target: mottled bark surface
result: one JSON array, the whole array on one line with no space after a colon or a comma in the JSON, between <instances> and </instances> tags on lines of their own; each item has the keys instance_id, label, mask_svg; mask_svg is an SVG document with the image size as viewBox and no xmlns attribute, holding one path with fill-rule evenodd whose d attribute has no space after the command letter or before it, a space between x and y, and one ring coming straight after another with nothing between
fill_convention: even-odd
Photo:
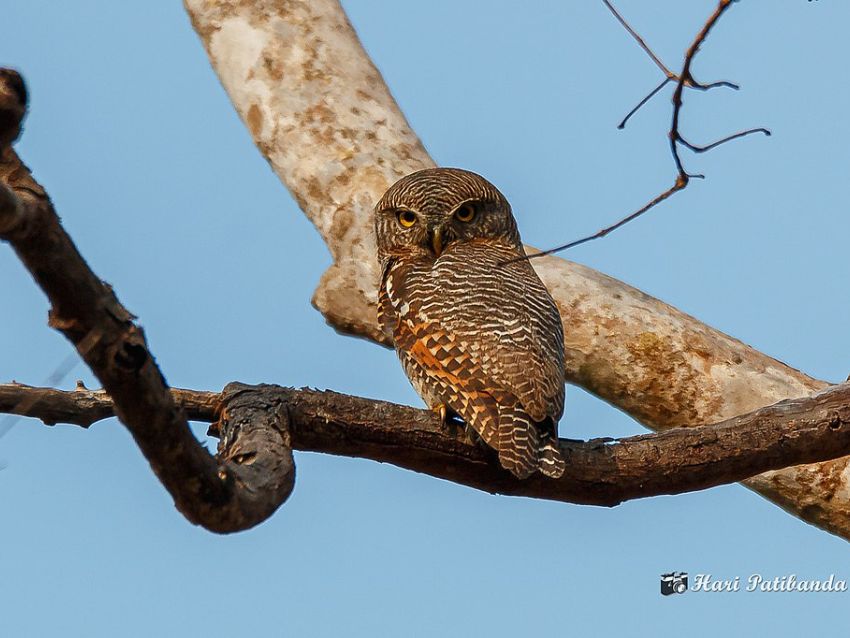
<instances>
[{"instance_id":1,"label":"mottled bark surface","mask_svg":"<svg viewBox=\"0 0 850 638\"><path fill-rule=\"evenodd\" d=\"M363 50L340 5L334 0L303 2L256 2L186 0L186 7L217 74L260 149L326 241L335 262L322 277L312 301L336 330L382 341L375 319L377 277L371 221L372 205L397 177L434 164L396 105L376 68ZM549 256L533 263L558 302L565 325L568 381L584 387L654 429L716 422L784 399L809 395L827 385L763 354L640 291L586 267ZM823 463L795 467L754 477L744 483L801 518L850 539L850 474L847 457Z\"/></svg>"},{"instance_id":2,"label":"mottled bark surface","mask_svg":"<svg viewBox=\"0 0 850 638\"><path fill-rule=\"evenodd\" d=\"M219 420L210 428L221 438L222 457L237 463L233 473L248 486L272 484L266 491L276 490L280 476L294 478L291 454L268 454L274 448L277 428L264 426L269 419L286 422L286 443L295 449L366 458L392 464L490 492L583 504L613 506L630 499L692 491L740 480L767 469L779 468L807 461L830 459L850 451L850 384L833 387L813 397L786 401L721 423L625 438L585 441L560 440L560 447L568 466L559 480L537 474L520 481L501 468L490 450L471 441L460 427L442 425L433 412L326 391L300 390L269 385L251 386L233 383L220 394L187 390L172 390L175 402L205 421ZM10 384L0 386L0 411L12 411L52 422L56 420L88 426L93 421L111 416L114 405L106 393L83 389L67 392ZM231 446L231 436L240 442Z\"/></svg>"}]
</instances>

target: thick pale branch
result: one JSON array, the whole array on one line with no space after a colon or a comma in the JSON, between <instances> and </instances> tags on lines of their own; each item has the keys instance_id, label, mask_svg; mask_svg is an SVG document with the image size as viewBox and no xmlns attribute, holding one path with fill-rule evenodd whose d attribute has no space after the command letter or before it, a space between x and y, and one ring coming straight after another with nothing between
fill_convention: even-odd
<instances>
[{"instance_id":1,"label":"thick pale branch","mask_svg":"<svg viewBox=\"0 0 850 638\"><path fill-rule=\"evenodd\" d=\"M314 303L332 326L341 331L381 341L375 308L378 275L371 221L372 205L399 176L434 164L404 118L336 0L318 0L272 4L231 0L185 0L188 12L221 81L258 146L325 240L335 260L315 291ZM755 350L660 301L589 268L553 257L543 257L533 263L557 301L564 322L568 381L584 387L654 429L720 421L787 398L803 397L827 385ZM796 467L755 477L744 483L803 519L850 539L850 474L847 457L823 463Z\"/></svg>"},{"instance_id":2,"label":"thick pale branch","mask_svg":"<svg viewBox=\"0 0 850 638\"><path fill-rule=\"evenodd\" d=\"M486 449L470 441L459 427L442 427L432 412L330 392L291 389L268 385L250 386L230 384L222 394L172 389L175 402L191 412L200 421L214 421L219 415L218 405L224 402L229 420L238 406L243 409L242 427L251 428L256 418L251 409L275 406L288 414L292 448L382 461L489 492L585 504L612 506L629 499L691 491L737 481L761 472L806 462L835 458L850 451L850 384L832 387L812 397L786 401L714 425L673 429L662 433L585 442L568 440L559 441L568 466L562 479L554 480L538 475L521 482L502 470ZM50 423L60 420L85 426L112 415L113 403L106 393L80 389L68 392L12 384L0 386L0 411L15 411L15 406L29 404L26 414ZM281 475L255 463L256 444L252 450L232 449L228 457L243 460L240 470L258 473L254 482ZM212 429L226 440L219 421ZM291 465L291 456L282 458Z\"/></svg>"},{"instance_id":3,"label":"thick pale branch","mask_svg":"<svg viewBox=\"0 0 850 638\"><path fill-rule=\"evenodd\" d=\"M51 302L50 325L66 335L113 399L118 418L127 426L152 468L174 498L176 506L191 521L218 532L238 531L256 524L270 515L289 494L293 472L271 485L269 476L254 484L244 480L240 464L230 460L229 449L215 459L194 439L184 414L175 403L163 377L148 350L142 330L134 322L134 317L121 305L111 288L92 272L61 225L49 199L10 146L5 148L0 159L0 238L10 244ZM13 141L19 130L26 95L19 74L4 69L0 73L0 140ZM280 446L286 447L285 419L267 418L264 428L277 437ZM236 434L227 438L229 447L237 448L241 445ZM256 438L252 430L247 446ZM234 420L235 434L242 430ZM272 451L278 456L286 455L279 450Z\"/></svg>"}]
</instances>

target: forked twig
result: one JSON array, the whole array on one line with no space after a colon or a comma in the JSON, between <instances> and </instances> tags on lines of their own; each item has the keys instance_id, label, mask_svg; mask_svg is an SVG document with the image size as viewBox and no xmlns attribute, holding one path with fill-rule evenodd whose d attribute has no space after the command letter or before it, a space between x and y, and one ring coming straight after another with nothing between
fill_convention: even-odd
<instances>
[{"instance_id":1,"label":"forked twig","mask_svg":"<svg viewBox=\"0 0 850 638\"><path fill-rule=\"evenodd\" d=\"M643 39L618 11L609 0L603 0L604 4L618 21L635 40L642 49L665 75L665 80L650 92L632 109L626 115L618 125L617 129L623 129L630 118L664 87L668 82L677 82L680 76L672 72L649 47ZM684 85L689 88L705 91L715 88L724 87L739 90L739 85L728 81L718 81L706 84L698 83L692 76L684 78Z\"/></svg>"},{"instance_id":2,"label":"forked twig","mask_svg":"<svg viewBox=\"0 0 850 638\"><path fill-rule=\"evenodd\" d=\"M632 115L670 82L675 80L676 84L672 97L673 107L671 125L668 135L671 152L677 172L674 184L636 211L613 224L604 228L589 236L528 256L529 259L552 254L601 238L639 217L677 192L684 189L692 178L705 178L700 174L690 174L685 170L679 152L679 144L697 153L705 152L732 140L756 133L771 135L770 130L760 127L738 132L703 146L693 144L684 139L679 131L680 112L683 104L683 89L687 87L703 91L723 85L737 90L738 85L725 81L701 84L692 77L691 66L694 58L713 27L734 0L719 0L717 7L707 20L687 50L681 72L677 75L672 73L651 50L642 39L617 11L609 0L603 2L665 75L665 79L631 110L618 126L621 130Z\"/></svg>"}]
</instances>

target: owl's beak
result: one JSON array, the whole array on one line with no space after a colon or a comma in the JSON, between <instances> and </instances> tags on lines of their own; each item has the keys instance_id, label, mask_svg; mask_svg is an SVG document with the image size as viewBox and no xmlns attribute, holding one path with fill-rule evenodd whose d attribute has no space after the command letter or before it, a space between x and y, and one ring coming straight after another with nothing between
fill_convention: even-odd
<instances>
[{"instance_id":1,"label":"owl's beak","mask_svg":"<svg viewBox=\"0 0 850 638\"><path fill-rule=\"evenodd\" d=\"M433 249L435 256L439 257L443 249L443 245L442 230L440 227L435 227L431 229L431 245Z\"/></svg>"}]
</instances>

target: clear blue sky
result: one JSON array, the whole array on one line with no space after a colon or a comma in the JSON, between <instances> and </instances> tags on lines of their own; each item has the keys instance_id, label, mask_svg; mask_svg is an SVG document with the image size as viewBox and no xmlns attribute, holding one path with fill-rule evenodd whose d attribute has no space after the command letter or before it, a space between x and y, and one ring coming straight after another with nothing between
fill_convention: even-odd
<instances>
[{"instance_id":1,"label":"clear blue sky","mask_svg":"<svg viewBox=\"0 0 850 638\"><path fill-rule=\"evenodd\" d=\"M603 509L493 496L368 461L299 453L295 495L271 520L246 533L220 538L190 525L178 514L123 428L111 420L89 430L21 421L0 443L0 636L232 636L260 632L264 636L658 635L837 635L848 629L848 594L698 594L661 598L658 574L677 569L729 578L748 574L850 577L848 543L798 521L739 485ZM251 143L176 0L143 3L29 0L4 5L0 64L18 67L29 82L33 104L19 151L49 192L83 254L144 325L153 351L172 385L217 390L230 380L305 385L419 405L392 352L334 333L309 305L310 292L330 260L324 245ZM701 143L748 126L768 126L775 136L747 138L703 156L684 155L688 167L709 177L608 239L575 249L569 256L630 283L815 376L838 382L850 373L850 297L846 294L850 93L846 81L848 3L750 0L735 5L712 34L694 68L699 78L738 80L741 92L687 93L682 132ZM623 115L661 76L599 2L486 2L346 1L353 23L412 123L438 163L477 170L495 182L513 202L525 240L540 247L576 238L630 211L667 185L674 175L665 139L670 93L647 106L624 132L614 127ZM47 303L7 247L0 244L0 380L41 383L71 347L46 326ZM679 65L682 51L715 3L621 0L618 5L670 65ZM570 387L561 432L574 438L641 432L628 416ZM80 377L96 385L80 366L63 384Z\"/></svg>"}]
</instances>

